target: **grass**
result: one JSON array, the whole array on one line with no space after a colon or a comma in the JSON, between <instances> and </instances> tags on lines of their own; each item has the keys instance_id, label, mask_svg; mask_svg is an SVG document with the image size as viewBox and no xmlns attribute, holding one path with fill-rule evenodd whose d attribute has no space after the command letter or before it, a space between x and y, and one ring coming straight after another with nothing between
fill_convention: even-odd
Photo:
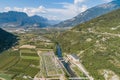
<instances>
[{"instance_id":1,"label":"grass","mask_svg":"<svg viewBox=\"0 0 120 80\"><path fill-rule=\"evenodd\" d=\"M80 77L85 77L84 73L80 71L78 67L76 66L74 67L72 67L72 68L77 76Z\"/></svg>"},{"instance_id":2,"label":"grass","mask_svg":"<svg viewBox=\"0 0 120 80\"><path fill-rule=\"evenodd\" d=\"M31 76L32 79L39 71L39 66L38 68L39 64L39 55L38 57L37 53L35 53L35 50L22 50L27 53L27 51L32 53L29 54L36 54L36 56L32 56L30 55L26 56L22 56L20 57L19 51L14 51L10 50L8 51L3 52L5 53L0 54L0 60L1 58L0 63L0 71L1 71L0 73L4 73L6 77L5 78L7 78L7 74L10 79L7 80L10 80L11 78L14 79L20 80L18 79L25 80L22 78L24 75ZM12 75L14 76L9 77L9 75L13 74ZM4 77L4 75L0 75L0 77L2 76ZM21 75L23 76L20 76Z\"/></svg>"},{"instance_id":3,"label":"grass","mask_svg":"<svg viewBox=\"0 0 120 80\"><path fill-rule=\"evenodd\" d=\"M32 39L34 38L34 39L40 35L36 34L38 35L31 33L26 33L24 34L15 34L20 37L18 37L19 40L17 46L15 46L18 50L19 51L15 51L11 49L0 54L0 73L4 73L7 76L12 75L12 77L10 77L10 78L18 80L30 80L30 78L24 79L23 76L31 76L33 78L40 70L40 66L39 68L40 64L40 59L37 53L37 49L19 49L20 46L28 44L38 46L39 49L39 46L42 50L43 48L47 49L45 48L49 49L49 48L51 49L53 45L49 45L45 46L45 44L44 46L45 42L42 42L38 40L37 41ZM21 52L21 56L20 58L20 54ZM9 78L8 80L10 80Z\"/></svg>"},{"instance_id":4,"label":"grass","mask_svg":"<svg viewBox=\"0 0 120 80\"><path fill-rule=\"evenodd\" d=\"M5 79L6 80L13 80L11 79L12 75L8 75L1 73L0 72L0 77Z\"/></svg>"},{"instance_id":5,"label":"grass","mask_svg":"<svg viewBox=\"0 0 120 80\"><path fill-rule=\"evenodd\" d=\"M13 65L18 61L20 57L19 56L18 57L19 53L18 51L6 51L1 54L0 55L0 70L5 70L12 66Z\"/></svg>"},{"instance_id":6,"label":"grass","mask_svg":"<svg viewBox=\"0 0 120 80\"><path fill-rule=\"evenodd\" d=\"M119 36L115 36L115 34L119 34L120 36L120 27L114 30L110 29L113 28L117 28L115 27L120 26L120 9L118 10L117 10L99 17L96 18L87 22L81 24L68 31L64 32L57 37L55 41L57 41L60 45L62 49L63 53L76 53L80 58L82 62L82 63L86 68L90 74L91 75L96 79L94 80L104 80L104 76L98 71L105 69L108 69L112 71L117 75L120 76L120 67L119 67L115 64L114 63L120 62L120 57L117 56L120 55L120 38ZM115 61L113 58L115 58L116 60L117 61L113 63L109 61ZM91 39L90 41L86 41L89 39ZM113 57L112 59L111 56Z\"/></svg>"},{"instance_id":7,"label":"grass","mask_svg":"<svg viewBox=\"0 0 120 80\"><path fill-rule=\"evenodd\" d=\"M35 60L39 60L39 57L29 56L21 56L22 59L26 59Z\"/></svg>"},{"instance_id":8,"label":"grass","mask_svg":"<svg viewBox=\"0 0 120 80\"><path fill-rule=\"evenodd\" d=\"M39 71L39 67L38 69L39 64L39 60L32 60L34 59L30 60L26 59L21 59L20 62L19 61L16 65L11 68L10 68L8 72L10 72L12 74L18 74L13 78L16 78L23 74L24 74L23 77L24 75L31 76L33 78Z\"/></svg>"},{"instance_id":9,"label":"grass","mask_svg":"<svg viewBox=\"0 0 120 80\"><path fill-rule=\"evenodd\" d=\"M34 50L36 49L20 49L20 52L22 56L31 56L38 57L38 55L36 51Z\"/></svg>"}]
</instances>

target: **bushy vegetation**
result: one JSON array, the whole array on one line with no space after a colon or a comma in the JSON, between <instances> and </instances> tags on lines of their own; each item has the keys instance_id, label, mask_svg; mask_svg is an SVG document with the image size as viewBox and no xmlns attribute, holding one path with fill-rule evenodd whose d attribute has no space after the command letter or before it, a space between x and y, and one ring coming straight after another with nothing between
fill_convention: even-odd
<instances>
[{"instance_id":1,"label":"bushy vegetation","mask_svg":"<svg viewBox=\"0 0 120 80\"><path fill-rule=\"evenodd\" d=\"M5 50L9 49L11 46L15 45L17 41L17 37L14 35L5 31L1 29L0 30L0 53Z\"/></svg>"},{"instance_id":2,"label":"bushy vegetation","mask_svg":"<svg viewBox=\"0 0 120 80\"><path fill-rule=\"evenodd\" d=\"M103 73L100 73L100 70L109 69L107 70L112 70L116 75L120 76L120 69L119 65L120 61L120 26L120 9L118 10L117 10L99 17L85 23L78 25L72 29L65 32L58 36L57 40L60 44L62 47L62 51L70 54L71 53L76 53L80 58L82 62L85 66L86 68L95 79L96 80L104 80Z\"/></svg>"}]
</instances>

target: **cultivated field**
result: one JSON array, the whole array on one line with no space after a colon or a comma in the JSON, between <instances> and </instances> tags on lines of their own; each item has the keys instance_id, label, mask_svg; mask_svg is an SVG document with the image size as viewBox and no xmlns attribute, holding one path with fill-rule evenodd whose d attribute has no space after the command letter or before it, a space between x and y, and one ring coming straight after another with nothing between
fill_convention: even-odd
<instances>
[{"instance_id":1,"label":"cultivated field","mask_svg":"<svg viewBox=\"0 0 120 80\"><path fill-rule=\"evenodd\" d=\"M21 49L17 51L7 51L3 53L5 54L1 54L0 57L1 61L0 59L0 74L1 72L0 77L3 78L4 78L8 80L12 79L21 80L29 80L33 78L34 78L34 77L39 71L39 57L36 52L35 50L31 49Z\"/></svg>"},{"instance_id":2,"label":"cultivated field","mask_svg":"<svg viewBox=\"0 0 120 80\"><path fill-rule=\"evenodd\" d=\"M36 32L35 34L30 32L30 33L21 34L19 33L15 33L18 37L18 41L17 45L12 48L8 50L3 52L4 53L0 53L0 80L2 79L11 80L15 79L16 80L30 80L30 79L32 80L36 74L38 74L42 68L40 68L40 58L42 58L38 56L37 51L42 49L42 52L48 51L52 50L52 49L54 45L54 44L44 41L41 41L41 37L39 40L38 38L39 36ZM21 47L22 45L22 49ZM42 63L44 63L43 61ZM50 74L49 72L48 74ZM28 46L29 45L31 46Z\"/></svg>"}]
</instances>

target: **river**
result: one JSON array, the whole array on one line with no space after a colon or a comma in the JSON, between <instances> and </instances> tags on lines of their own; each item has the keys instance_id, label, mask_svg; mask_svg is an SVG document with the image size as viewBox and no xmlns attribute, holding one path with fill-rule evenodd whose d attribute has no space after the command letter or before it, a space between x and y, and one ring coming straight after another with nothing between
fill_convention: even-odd
<instances>
[{"instance_id":1,"label":"river","mask_svg":"<svg viewBox=\"0 0 120 80\"><path fill-rule=\"evenodd\" d=\"M68 73L69 73L70 77L77 77L73 71L72 71L70 67L70 63L69 62L65 62L65 61L62 56L62 50L59 44L58 43L56 47L58 47L56 49L58 50L56 51L59 59L64 66Z\"/></svg>"}]
</instances>

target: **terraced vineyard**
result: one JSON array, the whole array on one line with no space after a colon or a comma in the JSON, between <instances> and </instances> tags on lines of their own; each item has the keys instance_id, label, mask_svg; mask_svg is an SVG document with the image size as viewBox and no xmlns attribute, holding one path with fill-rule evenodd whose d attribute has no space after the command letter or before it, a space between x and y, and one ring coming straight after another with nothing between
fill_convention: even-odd
<instances>
[{"instance_id":1,"label":"terraced vineyard","mask_svg":"<svg viewBox=\"0 0 120 80\"><path fill-rule=\"evenodd\" d=\"M40 64L38 64L39 62L35 60L31 60L23 59L24 60L20 60L16 65L11 68L10 68L9 72L13 73L14 74L18 74L12 78L14 78L18 80L22 80L27 79L28 80L32 78L34 78L34 76L38 73L39 69L37 66ZM25 77L26 77L26 78L25 79Z\"/></svg>"},{"instance_id":2,"label":"terraced vineyard","mask_svg":"<svg viewBox=\"0 0 120 80\"><path fill-rule=\"evenodd\" d=\"M36 50L27 49L23 49L22 51L22 49L19 51L7 51L1 54L0 57L1 61L0 59L0 72L1 70L0 74L1 72L0 77L4 77L3 78L7 79L3 76L4 73L4 75L9 77L10 78L6 78L9 80L11 79L22 80L28 80L34 78L34 77L39 71L39 58L36 52L34 51ZM20 51L21 53L22 55L20 56ZM27 52L27 56L23 54L26 54ZM9 76L10 75L12 76Z\"/></svg>"},{"instance_id":3,"label":"terraced vineyard","mask_svg":"<svg viewBox=\"0 0 120 80\"><path fill-rule=\"evenodd\" d=\"M19 52L17 51L6 51L0 54L0 60L1 58L0 63L0 71L2 71L6 70L14 64L19 61L20 57L19 56Z\"/></svg>"}]
</instances>

